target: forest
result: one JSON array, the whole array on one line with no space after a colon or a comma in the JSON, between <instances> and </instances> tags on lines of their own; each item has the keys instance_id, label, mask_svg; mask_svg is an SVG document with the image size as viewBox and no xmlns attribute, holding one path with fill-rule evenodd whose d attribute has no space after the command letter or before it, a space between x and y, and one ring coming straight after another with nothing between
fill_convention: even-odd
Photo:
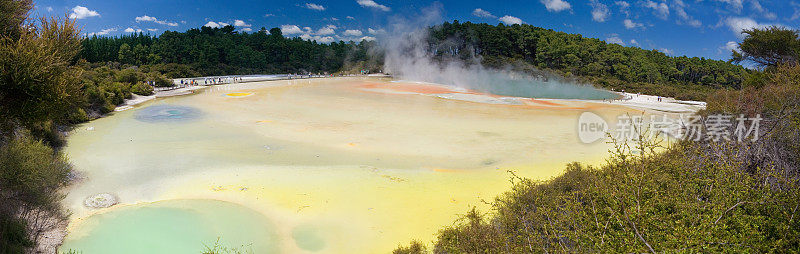
<instances>
[{"instance_id":1,"label":"forest","mask_svg":"<svg viewBox=\"0 0 800 254\"><path fill-rule=\"evenodd\" d=\"M135 65L179 64L186 65L197 74L206 76L211 75L295 73L334 73L349 67L353 64L369 62L368 50L376 45L373 41L349 42L340 41L326 44L297 37L285 38L279 28L273 28L268 31L264 28L254 33L239 33L231 26L212 28L206 26L182 32L166 31L157 37L140 33L113 37L104 37L94 36L84 39L79 57L93 63L117 62L122 64ZM167 72L167 76L172 78L185 77L192 73L180 72Z\"/></svg>"}]
</instances>

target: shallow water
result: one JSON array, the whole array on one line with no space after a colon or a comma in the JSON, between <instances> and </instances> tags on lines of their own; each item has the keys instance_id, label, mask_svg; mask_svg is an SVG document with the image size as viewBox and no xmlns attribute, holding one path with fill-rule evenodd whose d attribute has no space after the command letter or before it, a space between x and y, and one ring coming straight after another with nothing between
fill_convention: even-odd
<instances>
[{"instance_id":1,"label":"shallow water","mask_svg":"<svg viewBox=\"0 0 800 254\"><path fill-rule=\"evenodd\" d=\"M212 247L215 242L244 251L258 250L258 253L279 253L276 247L278 239L271 222L260 213L232 203L212 200L172 200L119 208L111 212L94 215L82 223L83 230L70 236L71 240L62 245L62 250L79 250L83 253L189 253L196 254L205 250L204 244Z\"/></svg>"},{"instance_id":2,"label":"shallow water","mask_svg":"<svg viewBox=\"0 0 800 254\"><path fill-rule=\"evenodd\" d=\"M75 248L87 253L107 253L120 244L131 244L129 240L176 243L177 249L195 250L221 236L222 243L235 247L251 241L255 254L272 251L298 253L363 253L386 252L413 239L429 242L441 226L448 225L473 206L486 210L483 200L489 200L509 188L509 169L524 177L546 179L560 174L566 163L573 161L601 163L609 146L605 143L581 144L576 133L578 116L585 111L595 112L609 120L622 113L641 113L635 110L593 102L511 99L481 94L452 92L445 89L446 94L430 94L441 89L371 78L340 78L233 84L208 88L195 95L162 99L82 125L71 134L66 153L87 179L74 186L64 202L73 214L64 248ZM85 197L106 192L117 196L123 206L92 210L82 205ZM182 220L192 225L189 230L173 223L174 234L155 234L153 225L139 221L161 221L178 223ZM153 245L152 253L171 253L172 247ZM234 232L215 224L233 227L242 221L253 221ZM116 228L123 229L127 235L109 234ZM211 213L218 221L212 224L205 220ZM251 238L250 231L270 237ZM197 207L215 207L199 213Z\"/></svg>"},{"instance_id":3,"label":"shallow water","mask_svg":"<svg viewBox=\"0 0 800 254\"><path fill-rule=\"evenodd\" d=\"M578 99L595 100L614 99L620 96L611 92L595 88L589 85L585 85L564 81L557 78L551 78L548 80L544 78L520 77L513 77L505 73L493 73L486 76L481 76L466 85L466 87L483 92L500 95L534 98L569 99Z\"/></svg>"}]
</instances>

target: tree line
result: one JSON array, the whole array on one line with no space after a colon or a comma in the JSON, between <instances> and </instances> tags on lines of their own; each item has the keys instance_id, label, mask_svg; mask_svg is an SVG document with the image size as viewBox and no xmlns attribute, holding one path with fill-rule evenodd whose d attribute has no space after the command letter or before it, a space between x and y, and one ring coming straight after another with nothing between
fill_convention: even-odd
<instances>
[{"instance_id":1,"label":"tree line","mask_svg":"<svg viewBox=\"0 0 800 254\"><path fill-rule=\"evenodd\" d=\"M103 62L116 62L133 65L179 64L188 66L202 75L248 74L271 73L335 73L352 64L364 63L370 61L368 50L374 46L375 42L364 40L358 43L341 41L328 44L302 39L298 37L288 38L283 36L280 28L273 28L268 31L264 28L252 33L234 31L234 27L230 26L215 28L205 27L190 29L185 32L166 31L158 37L139 33L114 37L93 36L83 40L80 57L92 63ZM182 73L170 73L177 75Z\"/></svg>"}]
</instances>

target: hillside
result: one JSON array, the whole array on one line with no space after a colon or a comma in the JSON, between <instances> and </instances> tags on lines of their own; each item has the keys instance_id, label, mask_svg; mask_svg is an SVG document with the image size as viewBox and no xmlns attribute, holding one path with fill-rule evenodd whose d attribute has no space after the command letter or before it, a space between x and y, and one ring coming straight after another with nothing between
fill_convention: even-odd
<instances>
[{"instance_id":1,"label":"hillside","mask_svg":"<svg viewBox=\"0 0 800 254\"><path fill-rule=\"evenodd\" d=\"M741 66L724 61L686 56L673 57L658 51L607 43L598 39L541 28L526 24L509 26L505 25L474 24L469 22L461 23L457 21L447 22L430 28L428 39L430 54L442 60L455 59L470 62L476 59L486 66L497 68L512 67L518 69L531 71L535 69L552 71L567 77L576 77L588 82L607 88L624 89L652 94L682 98L703 99L709 91L721 88L740 89L750 72Z\"/></svg>"}]
</instances>

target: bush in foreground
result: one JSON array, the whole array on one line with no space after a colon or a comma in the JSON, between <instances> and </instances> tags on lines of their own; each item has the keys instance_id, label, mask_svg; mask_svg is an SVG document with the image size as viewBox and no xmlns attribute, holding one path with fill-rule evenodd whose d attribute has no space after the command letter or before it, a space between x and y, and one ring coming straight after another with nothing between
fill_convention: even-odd
<instances>
[{"instance_id":1,"label":"bush in foreground","mask_svg":"<svg viewBox=\"0 0 800 254\"><path fill-rule=\"evenodd\" d=\"M61 191L68 184L71 168L65 157L40 141L35 141L27 135L22 135L10 140L0 148L0 205L0 246L7 246L11 249L23 249L32 246L40 237L42 232L50 229L65 218L59 202L65 197Z\"/></svg>"}]
</instances>

